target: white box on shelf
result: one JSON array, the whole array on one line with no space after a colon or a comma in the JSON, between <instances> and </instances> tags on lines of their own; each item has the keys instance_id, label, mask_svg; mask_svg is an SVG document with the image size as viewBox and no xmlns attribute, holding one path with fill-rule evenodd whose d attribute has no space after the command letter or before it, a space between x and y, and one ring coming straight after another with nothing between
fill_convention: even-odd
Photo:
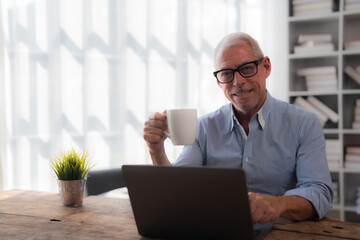
<instances>
[{"instance_id":1,"label":"white box on shelf","mask_svg":"<svg viewBox=\"0 0 360 240\"><path fill-rule=\"evenodd\" d=\"M336 67L334 66L322 66L320 67L302 68L297 70L297 75L300 76L305 76L303 77L314 75L321 75L332 74L336 74Z\"/></svg>"}]
</instances>

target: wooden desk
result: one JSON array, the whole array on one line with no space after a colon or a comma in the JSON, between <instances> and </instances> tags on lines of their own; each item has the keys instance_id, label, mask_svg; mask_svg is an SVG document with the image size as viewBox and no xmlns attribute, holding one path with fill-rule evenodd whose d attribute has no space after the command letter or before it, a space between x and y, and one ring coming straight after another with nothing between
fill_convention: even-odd
<instances>
[{"instance_id":1,"label":"wooden desk","mask_svg":"<svg viewBox=\"0 0 360 240\"><path fill-rule=\"evenodd\" d=\"M82 240L105 239L145 239L138 234L135 223L129 200L92 196L84 199L84 205L80 207L76 208L63 207L60 202L58 194L30 191L11 190L9 191L0 192L0 239L5 240L9 239L13 240L34 239L40 240L45 239L77 239ZM294 223L287 221L279 221L265 238L266 240L281 239L360 239L360 224L350 223L327 219L315 222L309 221L298 223Z\"/></svg>"}]
</instances>

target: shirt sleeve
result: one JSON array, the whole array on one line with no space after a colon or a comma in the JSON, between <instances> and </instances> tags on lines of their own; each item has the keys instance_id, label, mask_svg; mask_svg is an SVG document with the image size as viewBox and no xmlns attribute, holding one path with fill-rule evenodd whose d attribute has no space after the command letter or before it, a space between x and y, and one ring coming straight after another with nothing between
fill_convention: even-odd
<instances>
[{"instance_id":1,"label":"shirt sleeve","mask_svg":"<svg viewBox=\"0 0 360 240\"><path fill-rule=\"evenodd\" d=\"M330 174L327 163L325 147L325 140L320 121L317 118L315 114L310 114L306 122L306 119L299 128L300 135L298 141L299 141L296 159L297 168L296 166L297 181L298 181L295 189L288 190L285 194L286 196L293 195L299 196L304 198L311 202L317 213L317 219L322 219L328 212L331 209L333 197L332 183Z\"/></svg>"},{"instance_id":2,"label":"shirt sleeve","mask_svg":"<svg viewBox=\"0 0 360 240\"><path fill-rule=\"evenodd\" d=\"M173 166L203 166L203 159L202 155L198 142L198 140L197 139L193 145L184 146L183 150L180 155L174 163Z\"/></svg>"}]
</instances>

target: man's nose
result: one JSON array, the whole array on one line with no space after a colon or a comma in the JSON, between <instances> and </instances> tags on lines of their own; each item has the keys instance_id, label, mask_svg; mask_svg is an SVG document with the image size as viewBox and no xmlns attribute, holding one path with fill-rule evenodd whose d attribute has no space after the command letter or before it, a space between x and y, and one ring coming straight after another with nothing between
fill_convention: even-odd
<instances>
[{"instance_id":1,"label":"man's nose","mask_svg":"<svg viewBox=\"0 0 360 240\"><path fill-rule=\"evenodd\" d=\"M246 79L242 76L240 74L237 70L234 74L234 78L233 83L235 85L241 85L245 83Z\"/></svg>"}]
</instances>

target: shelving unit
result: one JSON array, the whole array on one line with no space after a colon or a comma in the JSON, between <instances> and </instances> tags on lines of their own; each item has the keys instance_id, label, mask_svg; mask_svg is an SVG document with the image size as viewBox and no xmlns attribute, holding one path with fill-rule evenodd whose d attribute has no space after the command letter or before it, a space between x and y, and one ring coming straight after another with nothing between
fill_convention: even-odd
<instances>
[{"instance_id":1,"label":"shelving unit","mask_svg":"<svg viewBox=\"0 0 360 240\"><path fill-rule=\"evenodd\" d=\"M352 122L354 118L354 109L356 99L360 99L360 85L343 73L344 67L350 65L353 67L360 65L360 49L354 50L344 50L344 42L352 40L360 40L360 10L345 11L344 6L345 0L333 0L333 7L334 11L330 13L302 16L292 16L292 0L289 0L289 15L288 19L289 35L289 52L288 56L289 66L289 102L293 103L296 97L303 97L314 96L323 102L327 104L330 108L338 113L340 117L337 123L327 121L324 126L325 139L338 139L340 142L339 150L340 154L340 169L331 170L333 181L338 183L339 195L339 202L333 203L333 208L329 215L344 221L360 222L360 216L355 210L358 187L360 187L360 169L349 169L344 167L344 162L345 146L350 145L360 145L360 130L352 129ZM308 91L304 79L296 74L297 69L312 67L331 66L336 66L337 72L337 89L332 91ZM297 43L297 39L300 34L331 34L333 43L335 47L334 51L317 53L301 54L294 54L294 47Z\"/></svg>"}]
</instances>

